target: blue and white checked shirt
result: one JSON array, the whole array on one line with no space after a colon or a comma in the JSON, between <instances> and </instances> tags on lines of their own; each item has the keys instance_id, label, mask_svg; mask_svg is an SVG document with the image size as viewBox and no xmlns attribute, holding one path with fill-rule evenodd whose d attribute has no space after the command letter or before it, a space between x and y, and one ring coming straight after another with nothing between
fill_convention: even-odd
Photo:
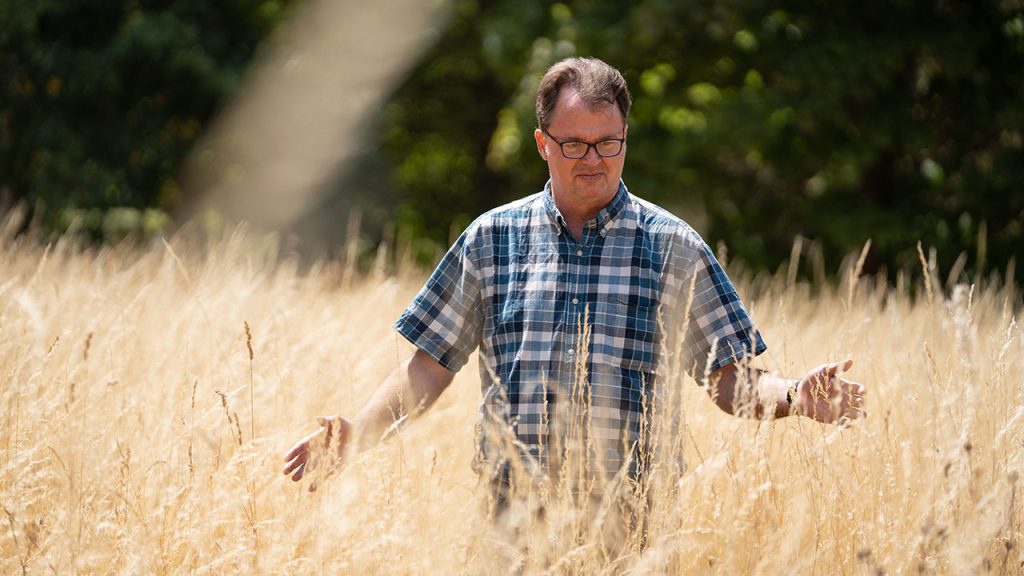
<instances>
[{"instance_id":1,"label":"blue and white checked shirt","mask_svg":"<svg viewBox=\"0 0 1024 576\"><path fill-rule=\"evenodd\" d=\"M485 213L467 228L396 323L399 333L450 370L458 371L478 347L482 394L478 464L499 464L511 445L528 463L553 466L577 433L586 436L589 468L613 475L627 463L635 474L637 450L645 448L646 418L658 392L655 380L670 353L683 369L700 375L741 359L759 354L766 348L731 283L704 240L684 222L663 209L630 194L622 183L612 202L586 224L578 241L570 234L554 203L549 182L544 191Z\"/></svg>"}]
</instances>

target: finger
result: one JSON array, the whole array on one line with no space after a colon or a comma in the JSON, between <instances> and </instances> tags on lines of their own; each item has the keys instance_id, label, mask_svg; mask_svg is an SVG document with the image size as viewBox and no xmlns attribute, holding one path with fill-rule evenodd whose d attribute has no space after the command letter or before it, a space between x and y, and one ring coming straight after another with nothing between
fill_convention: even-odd
<instances>
[{"instance_id":1,"label":"finger","mask_svg":"<svg viewBox=\"0 0 1024 576\"><path fill-rule=\"evenodd\" d=\"M850 393L859 396L864 396L867 390L865 386L859 383L843 379L842 382L845 388Z\"/></svg>"},{"instance_id":2,"label":"finger","mask_svg":"<svg viewBox=\"0 0 1024 576\"><path fill-rule=\"evenodd\" d=\"M851 426L858 421L867 416L866 412L858 410L859 411L852 411L839 418L836 423L842 427L847 427Z\"/></svg>"},{"instance_id":3,"label":"finger","mask_svg":"<svg viewBox=\"0 0 1024 576\"><path fill-rule=\"evenodd\" d=\"M283 469L283 474L288 475L297 468L301 466L304 466L307 460L306 456L297 456L286 463L285 467Z\"/></svg>"},{"instance_id":4,"label":"finger","mask_svg":"<svg viewBox=\"0 0 1024 576\"><path fill-rule=\"evenodd\" d=\"M857 409L848 412L842 416L836 421L836 425L842 428L846 428L852 426L857 423L857 421L867 417L868 416L868 412L861 409Z\"/></svg>"},{"instance_id":5,"label":"finger","mask_svg":"<svg viewBox=\"0 0 1024 576\"><path fill-rule=\"evenodd\" d=\"M864 391L862 386L852 385L848 382L842 381L841 389L845 397L851 399L858 399L863 402L864 396Z\"/></svg>"},{"instance_id":6,"label":"finger","mask_svg":"<svg viewBox=\"0 0 1024 576\"><path fill-rule=\"evenodd\" d=\"M305 474L306 468L305 462L295 467L295 472L291 478L292 481L297 482L301 480Z\"/></svg>"},{"instance_id":7,"label":"finger","mask_svg":"<svg viewBox=\"0 0 1024 576\"><path fill-rule=\"evenodd\" d=\"M854 418L860 418L866 415L866 411L863 406L863 398L852 400L845 408L844 412Z\"/></svg>"},{"instance_id":8,"label":"finger","mask_svg":"<svg viewBox=\"0 0 1024 576\"><path fill-rule=\"evenodd\" d=\"M308 452L308 447L307 442L304 438L291 447L284 457L284 461L290 461L295 459Z\"/></svg>"},{"instance_id":9,"label":"finger","mask_svg":"<svg viewBox=\"0 0 1024 576\"><path fill-rule=\"evenodd\" d=\"M330 431L333 426L336 430L338 426L338 417L334 416L317 416L316 420L319 426L324 429Z\"/></svg>"},{"instance_id":10,"label":"finger","mask_svg":"<svg viewBox=\"0 0 1024 576\"><path fill-rule=\"evenodd\" d=\"M852 394L850 394L850 398L852 398L854 402L856 402L858 406L864 404L864 390L860 389L854 389Z\"/></svg>"},{"instance_id":11,"label":"finger","mask_svg":"<svg viewBox=\"0 0 1024 576\"><path fill-rule=\"evenodd\" d=\"M299 465L300 465L306 460L300 454L296 454L290 458L286 457L286 463L283 469L285 474L287 474L293 469Z\"/></svg>"},{"instance_id":12,"label":"finger","mask_svg":"<svg viewBox=\"0 0 1024 576\"><path fill-rule=\"evenodd\" d=\"M844 387L844 396L848 398L849 402L857 406L864 405L866 389L862 385L845 381L843 381Z\"/></svg>"},{"instance_id":13,"label":"finger","mask_svg":"<svg viewBox=\"0 0 1024 576\"><path fill-rule=\"evenodd\" d=\"M851 404L849 404L843 408L842 413L843 416L855 419L860 417L864 410L859 406Z\"/></svg>"},{"instance_id":14,"label":"finger","mask_svg":"<svg viewBox=\"0 0 1024 576\"><path fill-rule=\"evenodd\" d=\"M829 378L834 377L838 374L847 371L853 366L853 359L846 359L845 361L827 364L822 367L825 375Z\"/></svg>"}]
</instances>

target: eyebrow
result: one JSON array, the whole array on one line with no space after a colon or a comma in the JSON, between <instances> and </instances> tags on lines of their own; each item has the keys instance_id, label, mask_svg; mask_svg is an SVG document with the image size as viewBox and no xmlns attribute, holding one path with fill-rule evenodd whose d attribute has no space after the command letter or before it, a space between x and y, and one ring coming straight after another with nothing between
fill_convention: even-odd
<instances>
[{"instance_id":1,"label":"eyebrow","mask_svg":"<svg viewBox=\"0 0 1024 576\"><path fill-rule=\"evenodd\" d=\"M611 134L598 137L597 139L588 141L582 138L576 136L562 137L561 142L585 142L594 143L614 139L616 140L624 138L621 135L621 131ZM544 131L554 138L555 136L546 130Z\"/></svg>"}]
</instances>

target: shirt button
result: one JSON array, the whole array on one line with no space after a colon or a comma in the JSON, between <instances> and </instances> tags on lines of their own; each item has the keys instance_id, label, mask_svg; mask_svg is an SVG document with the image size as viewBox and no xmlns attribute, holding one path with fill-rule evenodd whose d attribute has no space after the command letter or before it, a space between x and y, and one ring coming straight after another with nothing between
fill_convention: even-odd
<instances>
[{"instance_id":1,"label":"shirt button","mask_svg":"<svg viewBox=\"0 0 1024 576\"><path fill-rule=\"evenodd\" d=\"M579 302L577 298L573 298L572 300L572 304L578 304Z\"/></svg>"},{"instance_id":2,"label":"shirt button","mask_svg":"<svg viewBox=\"0 0 1024 576\"><path fill-rule=\"evenodd\" d=\"M577 256L583 256L583 252L582 250L578 250L576 253Z\"/></svg>"},{"instance_id":3,"label":"shirt button","mask_svg":"<svg viewBox=\"0 0 1024 576\"><path fill-rule=\"evenodd\" d=\"M573 356L575 354L575 350L573 349L569 349L567 353L568 353L569 356Z\"/></svg>"}]
</instances>

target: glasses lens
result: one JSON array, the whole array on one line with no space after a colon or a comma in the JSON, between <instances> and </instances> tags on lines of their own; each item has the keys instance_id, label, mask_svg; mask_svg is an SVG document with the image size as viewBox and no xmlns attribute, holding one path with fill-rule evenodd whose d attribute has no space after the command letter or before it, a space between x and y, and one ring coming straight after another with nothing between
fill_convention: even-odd
<instances>
[{"instance_id":1,"label":"glasses lens","mask_svg":"<svg viewBox=\"0 0 1024 576\"><path fill-rule=\"evenodd\" d=\"M561 143L561 148L563 153L567 158L574 159L582 158L588 152L589 147L586 143L574 141Z\"/></svg>"},{"instance_id":2,"label":"glasses lens","mask_svg":"<svg viewBox=\"0 0 1024 576\"><path fill-rule=\"evenodd\" d=\"M612 140L606 140L596 143L595 147L599 155L603 157L609 157L618 155L621 152L622 142L616 138Z\"/></svg>"}]
</instances>

